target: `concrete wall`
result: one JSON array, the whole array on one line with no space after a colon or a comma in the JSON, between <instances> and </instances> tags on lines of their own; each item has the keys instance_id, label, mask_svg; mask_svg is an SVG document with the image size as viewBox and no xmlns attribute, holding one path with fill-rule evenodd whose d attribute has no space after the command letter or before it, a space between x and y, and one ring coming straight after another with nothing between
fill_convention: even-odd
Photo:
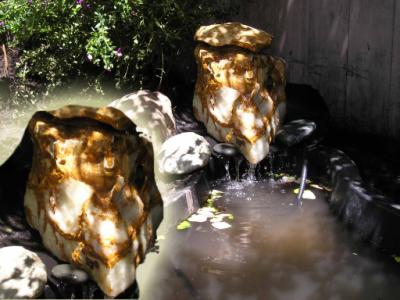
<instances>
[{"instance_id":1,"label":"concrete wall","mask_svg":"<svg viewBox=\"0 0 400 300\"><path fill-rule=\"evenodd\" d=\"M284 58L288 61L288 78L290 82L310 84L320 92L331 112L333 125L359 132L377 134L394 137L400 140L400 1L396 0L250 0L241 2L241 9L238 17L232 19L263 29L273 34L275 38L270 52Z\"/></svg>"}]
</instances>

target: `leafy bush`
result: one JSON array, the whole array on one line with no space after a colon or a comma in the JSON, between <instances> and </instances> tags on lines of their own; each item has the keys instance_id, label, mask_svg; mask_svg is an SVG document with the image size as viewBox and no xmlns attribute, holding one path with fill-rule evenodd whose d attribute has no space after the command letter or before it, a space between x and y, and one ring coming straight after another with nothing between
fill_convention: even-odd
<instances>
[{"instance_id":1,"label":"leafy bush","mask_svg":"<svg viewBox=\"0 0 400 300\"><path fill-rule=\"evenodd\" d=\"M175 55L179 42L183 39L191 39L196 28L204 19L220 11L221 7L217 7L207 0L4 0L0 2L0 43L21 50L20 60L17 67L17 78L23 85L32 82L45 83L48 90L61 85L71 78L92 78L99 86L104 78L112 79L117 87L141 88L142 87L155 88L168 64L169 59Z\"/></svg>"}]
</instances>

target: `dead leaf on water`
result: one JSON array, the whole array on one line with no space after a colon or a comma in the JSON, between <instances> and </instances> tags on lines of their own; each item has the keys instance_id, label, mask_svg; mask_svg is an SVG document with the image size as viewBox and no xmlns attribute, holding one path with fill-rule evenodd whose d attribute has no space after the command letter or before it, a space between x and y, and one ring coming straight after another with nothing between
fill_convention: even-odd
<instances>
[{"instance_id":1,"label":"dead leaf on water","mask_svg":"<svg viewBox=\"0 0 400 300\"><path fill-rule=\"evenodd\" d=\"M311 200L315 200L316 198L315 194L310 190L306 189L307 190L304 190L302 197L302 199ZM299 188L295 188L293 192L296 194L299 194Z\"/></svg>"},{"instance_id":2,"label":"dead leaf on water","mask_svg":"<svg viewBox=\"0 0 400 300\"><path fill-rule=\"evenodd\" d=\"M207 215L201 214L194 214L187 219L190 222L195 222L202 223L207 221L208 217Z\"/></svg>"}]
</instances>

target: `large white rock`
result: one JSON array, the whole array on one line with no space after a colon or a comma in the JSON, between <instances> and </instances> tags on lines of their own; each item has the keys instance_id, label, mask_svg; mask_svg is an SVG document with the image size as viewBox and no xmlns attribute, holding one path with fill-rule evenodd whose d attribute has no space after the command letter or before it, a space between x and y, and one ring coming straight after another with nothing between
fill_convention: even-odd
<instances>
[{"instance_id":1,"label":"large white rock","mask_svg":"<svg viewBox=\"0 0 400 300\"><path fill-rule=\"evenodd\" d=\"M249 162L255 164L265 158L269 151L269 145L272 141L285 113L286 104L285 97L285 62L281 59L270 56L258 51L263 48L268 46L271 41L271 36L264 32L239 23L226 23L201 27L195 35L195 40L202 42L195 48L195 56L198 68L198 74L193 101L194 117L205 125L209 134L219 141L233 144L239 149Z\"/></svg>"},{"instance_id":2,"label":"large white rock","mask_svg":"<svg viewBox=\"0 0 400 300\"><path fill-rule=\"evenodd\" d=\"M209 144L204 137L201 136L192 132L186 132L174 136L168 139L162 146L158 156L159 171L164 174L177 175L186 174L203 167L206 166L211 155L211 149Z\"/></svg>"},{"instance_id":3,"label":"large white rock","mask_svg":"<svg viewBox=\"0 0 400 300\"><path fill-rule=\"evenodd\" d=\"M153 145L154 153L158 152L161 145L166 139L175 134L176 130L175 121L172 112L171 102L169 98L160 92L153 92L146 90L139 90L139 91L126 95L119 99L114 101L108 105L122 111L137 127L137 131L142 133L144 137L150 141Z\"/></svg>"},{"instance_id":4,"label":"large white rock","mask_svg":"<svg viewBox=\"0 0 400 300\"><path fill-rule=\"evenodd\" d=\"M162 201L154 181L153 150L149 142L140 137L131 121L120 111L111 107L97 109L77 106L68 106L56 111L36 113L29 123L29 132L34 143L32 166L28 179L24 202L26 216L28 223L40 233L45 247L61 260L69 262L87 271L107 296L114 297L121 293L134 282L136 269L139 263L143 261L153 230L151 212L153 208L162 206Z\"/></svg>"},{"instance_id":5,"label":"large white rock","mask_svg":"<svg viewBox=\"0 0 400 300\"><path fill-rule=\"evenodd\" d=\"M38 298L42 293L47 280L47 275L44 263L41 260L37 254L22 247L18 246L12 246L8 247L0 248L0 298L3 299L30 298Z\"/></svg>"}]
</instances>

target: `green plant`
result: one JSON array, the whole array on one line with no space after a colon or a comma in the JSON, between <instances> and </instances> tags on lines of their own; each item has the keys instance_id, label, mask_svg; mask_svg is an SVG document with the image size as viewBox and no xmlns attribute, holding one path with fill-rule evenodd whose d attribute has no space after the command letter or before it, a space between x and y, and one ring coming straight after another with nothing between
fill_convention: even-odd
<instances>
[{"instance_id":1,"label":"green plant","mask_svg":"<svg viewBox=\"0 0 400 300\"><path fill-rule=\"evenodd\" d=\"M101 83L105 80L112 80L117 87L141 88L145 86L149 88L155 88L161 80L169 61L177 52L177 45L184 39L191 39L196 28L204 19L221 12L221 8L214 5L209 0L2 0L0 4L0 43L12 48L20 49L21 56L17 66L16 80L22 85L32 82L44 83L47 91L64 84L72 78L83 78L90 79L94 86L101 90Z\"/></svg>"}]
</instances>

